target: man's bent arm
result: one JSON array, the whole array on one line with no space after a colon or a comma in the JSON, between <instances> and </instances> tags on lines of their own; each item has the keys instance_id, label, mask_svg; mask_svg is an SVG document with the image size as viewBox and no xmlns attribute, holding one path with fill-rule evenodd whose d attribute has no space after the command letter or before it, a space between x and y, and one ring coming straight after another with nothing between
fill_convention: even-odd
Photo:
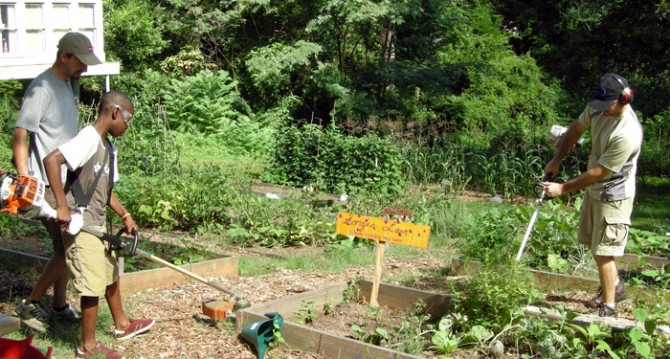
<instances>
[{"instance_id":1,"label":"man's bent arm","mask_svg":"<svg viewBox=\"0 0 670 359\"><path fill-rule=\"evenodd\" d=\"M52 191L56 201L57 219L62 222L69 223L71 219L70 212L68 207L61 177L61 166L65 163L65 159L60 150L56 149L45 157L43 161L47 177L51 186Z\"/></svg>"},{"instance_id":2,"label":"man's bent arm","mask_svg":"<svg viewBox=\"0 0 670 359\"><path fill-rule=\"evenodd\" d=\"M551 197L555 197L582 189L600 180L607 178L611 175L611 171L599 164L595 167L583 173L579 176L564 183L543 182L543 185L546 193Z\"/></svg>"},{"instance_id":3,"label":"man's bent arm","mask_svg":"<svg viewBox=\"0 0 670 359\"><path fill-rule=\"evenodd\" d=\"M565 155L570 151L577 142L581 136L587 129L577 121L574 121L568 128L562 139L561 143L554 156L546 166L545 169L545 177L552 178L556 175L560 164Z\"/></svg>"},{"instance_id":4,"label":"man's bent arm","mask_svg":"<svg viewBox=\"0 0 670 359\"><path fill-rule=\"evenodd\" d=\"M17 127L14 131L12 142L13 153L14 159L14 164L16 168L18 175L29 175L28 167L28 138L29 132L25 129Z\"/></svg>"}]
</instances>

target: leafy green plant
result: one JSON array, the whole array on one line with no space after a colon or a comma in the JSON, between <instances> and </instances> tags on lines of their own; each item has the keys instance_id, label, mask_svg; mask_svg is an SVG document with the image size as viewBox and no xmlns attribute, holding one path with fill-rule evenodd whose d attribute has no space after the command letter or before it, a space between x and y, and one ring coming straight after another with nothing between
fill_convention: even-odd
<instances>
[{"instance_id":1,"label":"leafy green plant","mask_svg":"<svg viewBox=\"0 0 670 359\"><path fill-rule=\"evenodd\" d=\"M626 251L640 255L661 256L670 256L670 242L665 234L657 234L653 232L630 227L629 230L629 239L626 246Z\"/></svg>"},{"instance_id":2,"label":"leafy green plant","mask_svg":"<svg viewBox=\"0 0 670 359\"><path fill-rule=\"evenodd\" d=\"M456 288L454 295L454 304L455 310L468 317L472 325L482 325L486 328L495 331L501 330L508 324L522 317L526 305L542 297L541 293L536 290L528 279L528 274L516 267L496 268L483 266L478 271L477 275L469 278L463 286Z\"/></svg>"},{"instance_id":3,"label":"leafy green plant","mask_svg":"<svg viewBox=\"0 0 670 359\"><path fill-rule=\"evenodd\" d=\"M358 299L360 291L360 289L359 285L357 281L351 281L350 283L349 281L347 288L343 291L342 298L342 303L346 304L352 301L354 301Z\"/></svg>"},{"instance_id":4,"label":"leafy green plant","mask_svg":"<svg viewBox=\"0 0 670 359\"><path fill-rule=\"evenodd\" d=\"M576 324L568 323L567 325L579 334L588 350L605 352L613 358L618 359L619 357L612 349L605 339L611 338L611 328L600 324L591 323L585 328Z\"/></svg>"},{"instance_id":5,"label":"leafy green plant","mask_svg":"<svg viewBox=\"0 0 670 359\"><path fill-rule=\"evenodd\" d=\"M639 277L634 276L631 279L632 282L639 285L643 284L664 290L670 288L670 266L667 265L652 269L643 270L639 273Z\"/></svg>"},{"instance_id":6,"label":"leafy green plant","mask_svg":"<svg viewBox=\"0 0 670 359\"><path fill-rule=\"evenodd\" d=\"M515 215L516 209L512 207L495 207L478 215L476 222L478 225L471 229L471 231L459 241L458 246L462 249L464 256L471 259L493 263L507 263L511 261L517 248L510 245L509 239L514 237L519 231L522 225Z\"/></svg>"},{"instance_id":7,"label":"leafy green plant","mask_svg":"<svg viewBox=\"0 0 670 359\"><path fill-rule=\"evenodd\" d=\"M654 358L658 355L666 354L670 348L670 341L662 335L655 335L655 330L662 324L668 324L654 317L646 310L640 308L632 309L632 313L638 323L642 324L642 328L635 327L630 329L625 332L625 336L633 347L636 354L643 358Z\"/></svg>"},{"instance_id":8,"label":"leafy green plant","mask_svg":"<svg viewBox=\"0 0 670 359\"><path fill-rule=\"evenodd\" d=\"M250 110L236 88L237 82L232 80L227 72L223 71L213 72L208 70L204 70L192 76L188 76L184 79L173 79L167 87L161 92L168 120L171 128L184 132L193 132L205 134L222 134L236 127L238 121L248 121Z\"/></svg>"},{"instance_id":9,"label":"leafy green plant","mask_svg":"<svg viewBox=\"0 0 670 359\"><path fill-rule=\"evenodd\" d=\"M278 322L273 322L273 328L274 326L273 335L273 340L269 343L269 347L271 348L275 348L282 344L286 344L286 340L285 339L281 333L281 327Z\"/></svg>"},{"instance_id":10,"label":"leafy green plant","mask_svg":"<svg viewBox=\"0 0 670 359\"><path fill-rule=\"evenodd\" d=\"M316 312L313 307L314 301L309 301L301 300L301 307L297 311L293 312L297 319L299 324L305 325L310 324L319 316Z\"/></svg>"},{"instance_id":11,"label":"leafy green plant","mask_svg":"<svg viewBox=\"0 0 670 359\"><path fill-rule=\"evenodd\" d=\"M357 188L384 193L399 194L405 185L400 170L401 158L397 148L389 141L373 136L358 138L344 136L335 128L324 129L313 125L307 125L301 128L291 126L283 131L277 140L277 146L273 155L274 167L262 177L267 180L276 183L301 186L312 185L315 189L340 193Z\"/></svg>"},{"instance_id":12,"label":"leafy green plant","mask_svg":"<svg viewBox=\"0 0 670 359\"><path fill-rule=\"evenodd\" d=\"M351 324L351 328L356 338L361 341L375 345L391 348L403 352L413 354L422 353L424 348L424 336L431 331L431 325L426 322L432 317L425 313L426 303L420 300L407 310L393 311L398 312L403 319L398 326L375 325L366 330L366 325ZM372 318L382 318L390 315L380 307L371 307L368 315Z\"/></svg>"},{"instance_id":13,"label":"leafy green plant","mask_svg":"<svg viewBox=\"0 0 670 359\"><path fill-rule=\"evenodd\" d=\"M334 310L333 305L329 302L325 303L324 302L323 308L323 312L325 316L332 314Z\"/></svg>"}]
</instances>

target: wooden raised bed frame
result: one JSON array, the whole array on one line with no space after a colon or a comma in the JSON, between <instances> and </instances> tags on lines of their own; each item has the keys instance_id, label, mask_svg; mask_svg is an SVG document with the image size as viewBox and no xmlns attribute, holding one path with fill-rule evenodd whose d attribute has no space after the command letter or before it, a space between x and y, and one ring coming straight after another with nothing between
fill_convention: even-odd
<instances>
[{"instance_id":1,"label":"wooden raised bed frame","mask_svg":"<svg viewBox=\"0 0 670 359\"><path fill-rule=\"evenodd\" d=\"M321 308L327 303L332 305L342 302L343 293L348 286L344 281L326 287L282 298L238 311L236 317L236 329L239 334L248 323L269 319L263 314L271 312L278 312L285 318L281 333L287 345L293 348L322 355L326 358L350 359L365 358L403 359L420 357L369 344L352 339L331 334L324 330L297 324L295 313L299 312L305 302L310 302L310 307ZM426 312L437 318L441 317L449 311L450 296L426 291L381 283L379 287L378 302L380 306L396 309L404 309L412 307L417 300L421 299L427 304ZM587 326L594 322L603 322L611 326L613 331L621 331L640 324L625 319L601 318L590 315L580 315L571 322L581 326ZM550 321L565 320L558 312L529 305L526 309L526 316L540 316L544 312ZM359 280L359 298L369 303L372 286L372 282L367 280ZM658 328L658 332L670 333L670 329L664 327ZM573 284L573 278L567 281Z\"/></svg>"},{"instance_id":2,"label":"wooden raised bed frame","mask_svg":"<svg viewBox=\"0 0 670 359\"><path fill-rule=\"evenodd\" d=\"M267 319L263 313L278 312L285 318L281 331L283 338L290 347L320 354L328 358L352 358L417 359L422 357L407 354L347 338L334 335L322 330L301 325L294 322L295 317L293 313L299 311L303 302L311 302L310 306L321 308L325 303L335 304L342 301L344 290L349 286L345 281L330 286L286 297L270 302L247 308L237 312L236 321L237 332L240 333L246 324L253 322ZM448 296L419 290L385 284L381 283L379 287L378 305L392 308L407 308L412 306L416 300L421 299L427 303L427 312L440 317L445 313L449 299ZM363 300L369 303L372 286L372 281L361 280L359 296Z\"/></svg>"},{"instance_id":3,"label":"wooden raised bed frame","mask_svg":"<svg viewBox=\"0 0 670 359\"><path fill-rule=\"evenodd\" d=\"M124 295L150 288L164 288L174 284L195 281L189 277L169 268L163 267L158 268L129 273L120 273L120 279ZM238 276L238 266L239 258L232 256L225 256L221 258L181 265L180 267L203 277L222 276L234 278ZM11 250L7 250L0 248L0 258L10 256L23 263L31 263L39 262L43 267L48 260L48 258Z\"/></svg>"}]
</instances>

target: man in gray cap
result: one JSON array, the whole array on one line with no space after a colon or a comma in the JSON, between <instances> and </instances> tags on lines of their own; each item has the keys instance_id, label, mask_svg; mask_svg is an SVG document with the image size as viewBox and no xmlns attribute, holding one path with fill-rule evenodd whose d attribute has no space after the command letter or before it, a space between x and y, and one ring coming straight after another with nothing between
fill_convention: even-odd
<instances>
[{"instance_id":1,"label":"man in gray cap","mask_svg":"<svg viewBox=\"0 0 670 359\"><path fill-rule=\"evenodd\" d=\"M634 97L626 79L616 74L606 74L600 80L594 96L577 120L570 125L560 146L552 159L545 167L545 175L550 179L555 175L563 158L587 129L591 128L591 152L587 170L579 176L564 183L543 182L543 186L547 194L552 197L586 188L581 209L578 241L591 249L598 271L601 288L599 295L586 303L587 306L594 308L599 316L616 316L616 302L626 299L625 287L619 279L614 257L623 256L627 240L636 186L635 178L638 159L643 139L643 130L630 103Z\"/></svg>"},{"instance_id":2,"label":"man in gray cap","mask_svg":"<svg viewBox=\"0 0 670 359\"><path fill-rule=\"evenodd\" d=\"M18 175L29 175L40 179L49 185L42 159L59 146L76 136L78 130L77 105L70 80L78 80L90 65L101 64L100 60L95 54L90 40L81 33L71 32L64 35L59 41L55 63L31 82L26 91L13 136L13 159ZM53 312L57 318L66 320L79 319L81 314L66 302L67 271L60 228L55 221L42 220L52 240L53 246L53 254L27 299L22 300L14 310L25 325L44 333L48 327L49 314L40 304L42 298L50 286L54 284ZM55 208L55 200L49 186L45 198L51 206ZM63 169L62 173L66 174L67 170Z\"/></svg>"}]
</instances>

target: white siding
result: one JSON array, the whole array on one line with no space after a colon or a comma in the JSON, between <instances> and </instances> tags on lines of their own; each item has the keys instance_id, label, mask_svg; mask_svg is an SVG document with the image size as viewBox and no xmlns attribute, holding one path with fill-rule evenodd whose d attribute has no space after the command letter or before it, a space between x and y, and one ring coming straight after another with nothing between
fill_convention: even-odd
<instances>
[{"instance_id":1,"label":"white siding","mask_svg":"<svg viewBox=\"0 0 670 359\"><path fill-rule=\"evenodd\" d=\"M46 0L0 0L0 11L1 19L0 28L3 46L0 55L0 79L13 79L32 78L50 66L55 59L58 41L66 32L75 31L85 34L92 42L96 55L105 62L104 43L102 24L102 0L72 1L62 0L58 1ZM102 63L104 64L94 66L90 66L86 75L100 75L119 74L119 63Z\"/></svg>"}]
</instances>

